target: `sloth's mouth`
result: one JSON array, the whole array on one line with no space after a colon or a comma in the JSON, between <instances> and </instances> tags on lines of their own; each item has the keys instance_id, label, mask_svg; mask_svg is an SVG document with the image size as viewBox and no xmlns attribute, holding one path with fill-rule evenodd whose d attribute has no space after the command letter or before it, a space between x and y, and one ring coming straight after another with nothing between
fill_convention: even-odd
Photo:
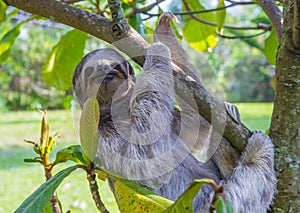
<instances>
[{"instance_id":1,"label":"sloth's mouth","mask_svg":"<svg viewBox=\"0 0 300 213\"><path fill-rule=\"evenodd\" d=\"M126 74L118 70L112 70L107 74L106 75L104 79L105 80L110 80L110 81L114 79L116 77L120 78L121 79L126 79Z\"/></svg>"}]
</instances>

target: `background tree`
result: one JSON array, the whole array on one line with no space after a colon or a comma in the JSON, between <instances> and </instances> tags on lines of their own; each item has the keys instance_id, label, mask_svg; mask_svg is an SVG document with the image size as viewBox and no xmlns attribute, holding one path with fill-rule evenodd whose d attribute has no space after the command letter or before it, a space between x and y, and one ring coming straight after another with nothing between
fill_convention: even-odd
<instances>
[{"instance_id":1,"label":"background tree","mask_svg":"<svg viewBox=\"0 0 300 213\"><path fill-rule=\"evenodd\" d=\"M182 1L183 11L179 8L173 6L174 14L181 15L186 19L182 34L185 40L194 48L201 51L209 51L217 45L217 36L228 38L248 38L271 30L271 34L265 42L264 50L269 61L276 64L276 85L274 109L270 131L270 135L274 141L276 148L276 167L279 179L278 188L279 192L275 199L274 212L296 212L300 210L299 175L299 168L300 160L298 152L299 148L300 102L300 34L299 30L300 26L300 3L296 0L285 0L283 4L284 13L283 31L282 27L282 14L273 0L257 1L258 5L265 11L270 21L269 23L260 23L255 26L238 26L225 24L226 9L239 5L252 5L257 3L251 2L237 2L229 0L225 2L221 0L216 8L208 10L197 1ZM6 4L28 12L48 18L73 27L95 36L109 43L113 43L119 49L135 60L138 64L143 65L143 54L149 45L141 36L153 29L151 25L143 25L141 20L145 17L149 18L156 17L160 14L151 13L151 9L161 4L163 0L147 5L142 1L122 1L122 7L125 12L125 18L118 1L108 1L108 4L98 1L73 1L65 0L61 2L49 0L32 0L28 1L14 0L5 0L0 3L2 20L5 16ZM53 48L42 73L43 79L51 85L67 90L71 86L70 75L78 61L68 61L67 66L62 73L61 61L67 62L63 56L70 56L72 52L76 53L76 59L80 58L86 37L80 31L73 31L62 37L61 42ZM174 76L184 82L186 86L194 92L199 112L210 122L213 115L215 119L227 120L224 135L234 146L242 150L251 132L241 124L237 124L225 113L221 104L207 92L203 86L186 80L186 74L174 67ZM10 47L17 36L21 25L17 26L2 37L1 62L8 58ZM130 37L126 45L116 41ZM275 60L278 38L280 45L276 60ZM214 115L211 114L211 109L207 110L208 105L213 106ZM126 19L139 33L130 28ZM261 32L249 35L249 30ZM247 42L257 45L250 38ZM200 29L199 33L193 33L194 29ZM59 79L54 79L52 75L58 75ZM87 11L94 11L97 15ZM67 44L71 41L72 45Z\"/></svg>"}]
</instances>

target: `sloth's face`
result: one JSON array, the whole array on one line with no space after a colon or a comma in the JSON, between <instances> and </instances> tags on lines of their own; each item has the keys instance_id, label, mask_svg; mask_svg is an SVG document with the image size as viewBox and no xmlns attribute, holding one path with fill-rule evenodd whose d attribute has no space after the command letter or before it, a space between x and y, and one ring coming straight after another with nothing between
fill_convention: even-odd
<instances>
[{"instance_id":1,"label":"sloth's face","mask_svg":"<svg viewBox=\"0 0 300 213\"><path fill-rule=\"evenodd\" d=\"M84 57L76 68L74 74L72 81L73 81L73 86L76 95L81 106L83 106L85 102L88 98L96 95L99 103L106 103L111 101L117 91L121 94L127 90L130 86L130 82L135 81L133 69L126 59L116 51L112 49L106 48L97 50L88 54Z\"/></svg>"},{"instance_id":2,"label":"sloth's face","mask_svg":"<svg viewBox=\"0 0 300 213\"><path fill-rule=\"evenodd\" d=\"M130 65L127 61L120 63L106 59L103 59L98 61L98 65L96 70L95 68L96 73L93 73L90 78L99 85L99 88L97 94L97 98L100 102L104 102L111 101L112 97L114 96L116 92L122 84L127 84L128 81L130 81L134 80L134 76L133 71Z\"/></svg>"}]
</instances>

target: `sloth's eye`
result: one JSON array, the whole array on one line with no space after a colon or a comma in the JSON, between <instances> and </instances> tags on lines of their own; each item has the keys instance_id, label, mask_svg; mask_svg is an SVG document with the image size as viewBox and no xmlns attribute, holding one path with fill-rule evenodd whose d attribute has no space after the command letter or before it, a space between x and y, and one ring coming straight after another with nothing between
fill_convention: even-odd
<instances>
[{"instance_id":1,"label":"sloth's eye","mask_svg":"<svg viewBox=\"0 0 300 213\"><path fill-rule=\"evenodd\" d=\"M127 77L126 73L121 65L122 64L115 64L117 65L113 66L113 69L118 71L124 75L124 77Z\"/></svg>"}]
</instances>

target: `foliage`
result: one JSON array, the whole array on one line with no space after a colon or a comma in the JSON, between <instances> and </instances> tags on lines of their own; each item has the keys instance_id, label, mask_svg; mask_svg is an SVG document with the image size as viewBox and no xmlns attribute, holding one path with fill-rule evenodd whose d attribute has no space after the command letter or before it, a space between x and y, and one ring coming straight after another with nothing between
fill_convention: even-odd
<instances>
[{"instance_id":1,"label":"foliage","mask_svg":"<svg viewBox=\"0 0 300 213\"><path fill-rule=\"evenodd\" d=\"M238 62L234 69L223 77L228 80L227 87L224 88L228 91L227 100L233 102L245 102L249 101L256 102L269 102L273 101L274 93L272 86L272 75L275 71L266 63L259 58L252 57L254 58L246 58Z\"/></svg>"},{"instance_id":2,"label":"foliage","mask_svg":"<svg viewBox=\"0 0 300 213\"><path fill-rule=\"evenodd\" d=\"M43 211L43 210L46 206L54 192L61 182L77 168L76 166L72 166L74 167L69 167L61 171L54 176L42 185L29 197L25 200L15 212L18 213L39 213Z\"/></svg>"},{"instance_id":3,"label":"foliage","mask_svg":"<svg viewBox=\"0 0 300 213\"><path fill-rule=\"evenodd\" d=\"M193 202L194 198L198 193L201 187L205 184L211 184L216 192L219 190L217 185L211 180L194 180L186 191L174 202L160 196L155 193L117 175L103 169L94 167L94 163L92 161L94 153L86 144L81 152L78 146L68 147L58 152L55 160L51 163L48 158L52 151L52 147L58 134L50 137L48 120L46 116L46 112L44 110L41 125L41 135L39 144L33 141L24 141L33 145L33 150L39 156L29 159L25 159L25 162L36 162L42 164L44 168L47 181L36 190L19 206L15 212L52 212L48 202L51 198L51 207L54 202L58 203L55 191L65 178L78 168L83 169L87 174L88 179L92 196L98 209L103 212L107 211L101 200L98 190L97 182L94 178L96 173L102 181L108 179L118 205L121 212L136 212L136 213L148 211L153 212L193 212ZM94 120L89 117L99 116L99 106L95 101L95 97L91 97L85 104L81 118L80 134L87 135L93 130L98 127L99 120L86 124L87 120ZM231 205L226 202L222 202L217 196L215 206L217 213L229 212L233 212L233 209L225 206ZM52 176L52 170L55 165L68 161L80 163L66 168ZM83 141L80 142L86 143L89 138L81 137ZM92 138L89 143L99 143ZM84 153L87 153L89 158L86 158ZM227 208L229 211L223 211Z\"/></svg>"},{"instance_id":4,"label":"foliage","mask_svg":"<svg viewBox=\"0 0 300 213\"><path fill-rule=\"evenodd\" d=\"M71 76L74 68L83 54L83 48L88 49L88 44L84 45L87 38L85 34L74 31L68 31L60 25L45 20L26 23L17 21L16 17L18 11L9 9L2 3L0 9L0 20L4 20L1 26L0 36L2 40L0 44L6 47L1 49L1 61L5 62L0 67L0 108L11 110L45 108L51 109L58 108L69 108L72 97L71 89ZM226 29L225 25L243 25L264 23L269 24L270 22L259 7L255 5L248 5L233 11L229 9L217 10L205 13L194 14L194 16L186 15L178 17L182 21L182 25L175 26L177 37L186 41L192 47L200 51L207 51L211 54L207 57L219 57L216 48L228 49L229 52L236 52L227 59L234 62L234 55L238 55L240 49L236 48L236 42L226 42L230 45L224 46L222 39L217 34L223 35L240 36L248 35L250 33L239 30ZM216 5L207 1L188 1L187 6L178 0L173 0L174 4L167 4L163 8L154 7L145 13L134 12L132 7L141 8L148 6L146 1L122 1L122 6L130 24L143 36L153 33L153 29L159 16L150 14L167 10L175 12L186 11L200 11L210 8L227 6L222 0ZM221 78L223 87L230 101L269 101L273 99L265 96L265 89L258 91L259 97L253 97L253 93L244 93L240 95L235 95L239 88L232 88L232 81L222 79L227 79L228 75L222 75L222 70L216 68L217 76ZM242 40L248 44L258 49L267 56L269 63L274 63L277 49L275 33L272 31L268 38L264 36ZM110 18L110 12L105 1L81 1L74 4L75 6ZM265 84L267 80L261 77L253 78L255 84ZM251 80L251 84L246 84L243 91L252 91L254 86ZM239 70L232 70L230 75L240 79ZM198 18L215 24L215 26L209 25L196 20ZM243 57L247 59L252 57L248 51L244 51ZM216 67L220 66L220 61L215 60L211 66ZM256 73L254 69L246 71L250 76ZM212 79L216 76L204 76ZM272 96L272 92L268 91L267 94ZM16 39L21 31L21 37ZM273 88L265 87L267 91ZM248 82L246 75L244 82ZM91 43L97 43L94 39ZM261 41L265 41L263 46ZM248 68L247 64L242 64ZM27 38L23 37L28 34ZM99 48L99 45L94 48Z\"/></svg>"},{"instance_id":5,"label":"foliage","mask_svg":"<svg viewBox=\"0 0 300 213\"><path fill-rule=\"evenodd\" d=\"M263 59L260 51L256 48L252 47L245 43L241 43L237 41L233 41L221 40L220 45L213 50L213 54L211 54L206 58L218 77L219 83L212 83L212 81L206 82L209 78L209 72L212 73L212 69L205 71L205 67L202 66L202 76L204 76L203 80L207 85L212 84L217 88L219 86L224 92L226 100L230 102L272 102L274 95L274 84L272 77L275 73L275 68L268 63L267 60ZM226 49L225 47L230 45L232 44L231 48ZM231 58L227 58L229 54Z\"/></svg>"},{"instance_id":6,"label":"foliage","mask_svg":"<svg viewBox=\"0 0 300 213\"><path fill-rule=\"evenodd\" d=\"M276 57L277 49L279 44L274 30L271 30L271 32L269 36L265 41L265 44L264 53L270 64L275 65L276 61Z\"/></svg>"},{"instance_id":7,"label":"foliage","mask_svg":"<svg viewBox=\"0 0 300 213\"><path fill-rule=\"evenodd\" d=\"M194 211L193 205L193 201L195 197L198 193L201 188L204 184L210 184L215 185L215 184L212 180L208 180L204 179L202 180L195 180L192 182L190 184L189 188L176 200L174 204L169 206L165 213L185 212L193 213Z\"/></svg>"},{"instance_id":8,"label":"foliage","mask_svg":"<svg viewBox=\"0 0 300 213\"><path fill-rule=\"evenodd\" d=\"M188 20L186 20L185 23L183 31L183 35L187 42L194 48L199 51L206 51L211 48L215 47L218 41L216 37L215 28L206 24L198 22L192 19ZM213 13L206 13L202 14L200 14L194 15L198 18L201 18L205 20L214 22L216 18L215 17ZM205 8L197 1L191 1L189 6L192 11L196 11L205 10ZM222 16L218 16L218 20L220 23L220 28L222 28L221 23L224 20L221 20ZM225 16L222 17L225 18Z\"/></svg>"},{"instance_id":9,"label":"foliage","mask_svg":"<svg viewBox=\"0 0 300 213\"><path fill-rule=\"evenodd\" d=\"M83 107L83 111L80 120L80 139L84 154L88 159L85 160L95 161L94 160L98 145L98 126L100 115L99 106L96 97L90 97L85 103Z\"/></svg>"},{"instance_id":10,"label":"foliage","mask_svg":"<svg viewBox=\"0 0 300 213\"><path fill-rule=\"evenodd\" d=\"M55 87L60 90L66 90L70 89L72 83L71 81L74 69L81 59L83 55L83 51L87 37L87 34L76 29L69 32L61 37L59 43L53 47L51 52L48 56L43 68L42 75L43 80L50 85Z\"/></svg>"},{"instance_id":11,"label":"foliage","mask_svg":"<svg viewBox=\"0 0 300 213\"><path fill-rule=\"evenodd\" d=\"M41 141L39 145L32 141L26 141L33 144L33 149L39 156L24 161L29 162L37 162L43 165L48 180L27 199L21 205L17 211L24 212L47 211L49 205L48 201L64 178L71 174L77 168L83 169L87 174L92 195L98 208L106 209L102 204L95 180L93 179L96 171L101 180L109 179L113 187L113 191L120 209L125 212L131 212L139 207L150 209L156 212L172 212L193 211L192 201L203 184L215 184L206 180L195 180L187 191L174 203L158 196L112 173L96 167L93 162L97 143L96 139L97 119L90 119L94 117L98 117L99 111L95 100L91 100L86 107L82 115L80 132L82 147L82 153L77 145L59 151L54 161L50 162L49 158L56 135L50 137L44 114L42 125ZM2 38L0 42L1 50L0 62L8 61L0 67L2 76L0 84L4 86L1 90L6 92L0 97L3 104L11 108L15 106L27 108L68 106L71 96L68 90L71 86L71 80L72 72L82 55L87 36L83 33L73 30L62 36L60 40L52 49L46 60L46 56L42 59L42 63L36 63L36 67L31 67L31 60L23 60L19 63L20 55L27 55L27 50L20 45L15 54L12 47L20 33L25 21L13 25L13 29L9 27L1 34ZM176 33L186 40L195 50L211 52L217 45L219 41L216 34L223 35L225 26L225 18L229 16L225 9L208 13L189 15L184 15L184 25ZM242 77L248 80L249 84L246 91L239 97L235 97L235 91L240 91L245 85L234 84L230 85L232 90L229 96L229 100L240 100L244 97L249 97L261 92L250 87L254 84L247 78L253 78L256 82L259 77L252 74L256 71L246 71L245 77L243 71L237 69L237 73L232 72L222 75L226 78L231 75L235 75L238 80ZM152 30L151 22L145 23L140 12L128 17L130 23L143 36ZM102 16L110 17L110 12L106 10L105 4L97 0L78 3L74 5L90 11L96 11ZM274 32L266 41L264 52L270 63L274 63L277 46L273 46ZM217 212L233 212L230 204L219 197L214 204ZM50 178L53 166L70 160L78 164L68 167ZM129 16L134 5L145 6L147 1L127 1L123 0L122 7ZM186 12L203 10L207 8L195 0L182 6ZM0 3L0 22L5 19L7 7ZM65 104L59 105L60 98L66 96ZM258 47L257 42L248 40L248 44ZM221 0L217 7L225 7L224 1ZM240 32L228 31L232 34L240 36ZM260 100L265 97L254 97L254 100ZM244 60L246 65L254 62ZM261 73L266 73L262 64ZM212 24L206 24L198 20L203 20ZM129 194L132 199L128 205ZM45 60L43 72L41 66ZM37 80L37 84L33 83L32 79ZM31 72L33 78L27 77ZM39 78L41 72L43 81ZM53 106L47 104L54 102ZM42 53L44 48L40 47ZM51 90L55 92L49 94ZM33 40L37 38L33 36ZM86 113L88 111L93 114Z\"/></svg>"},{"instance_id":12,"label":"foliage","mask_svg":"<svg viewBox=\"0 0 300 213\"><path fill-rule=\"evenodd\" d=\"M38 164L34 164L22 163L22 159L31 157L34 153L31 147L21 141L24 136L33 140L39 140L38 130L40 125L40 114L36 111L20 111L18 112L0 112L1 121L0 130L0 150L1 154L0 159L0 174L3 187L0 188L0 200L2 201L0 211L5 212L13 212L27 196L31 194L37 187L43 183L43 176ZM82 152L80 145L71 145L78 142L74 129L73 122L77 122L80 120L73 117L71 110L52 110L47 112L48 118L51 125L51 130L63 130L53 149L51 158L56 161L67 162L58 164L54 168L54 172L62 170L68 165L79 164L83 164L84 160L80 158ZM71 176L64 180L57 191L59 198L63 205L64 213L68 208L72 213L91 212L96 212L96 208L93 204L87 184L85 180L85 173L77 169ZM242 122L250 129L265 130L269 128L272 105L271 103L239 103L238 106L241 116ZM98 181L99 190L104 204L110 212L118 212L117 205L109 188L107 182L102 181ZM75 114L80 113L75 110Z\"/></svg>"},{"instance_id":13,"label":"foliage","mask_svg":"<svg viewBox=\"0 0 300 213\"><path fill-rule=\"evenodd\" d=\"M53 87L51 87L42 81L41 76L42 67L51 48L54 42L63 34L65 30L56 28L54 30L44 26L42 21L38 22L42 25L37 25L32 22L26 23L27 22L16 23L15 19L11 21L6 21L1 24L2 38L6 37L9 35L17 35L19 28L23 27L19 38L15 40L14 45L9 47L7 51L10 55L5 62L0 65L0 108L4 108L9 110L32 109L37 109L46 108L50 109L59 108L70 108L70 102L72 98L70 91L59 91Z\"/></svg>"}]
</instances>

